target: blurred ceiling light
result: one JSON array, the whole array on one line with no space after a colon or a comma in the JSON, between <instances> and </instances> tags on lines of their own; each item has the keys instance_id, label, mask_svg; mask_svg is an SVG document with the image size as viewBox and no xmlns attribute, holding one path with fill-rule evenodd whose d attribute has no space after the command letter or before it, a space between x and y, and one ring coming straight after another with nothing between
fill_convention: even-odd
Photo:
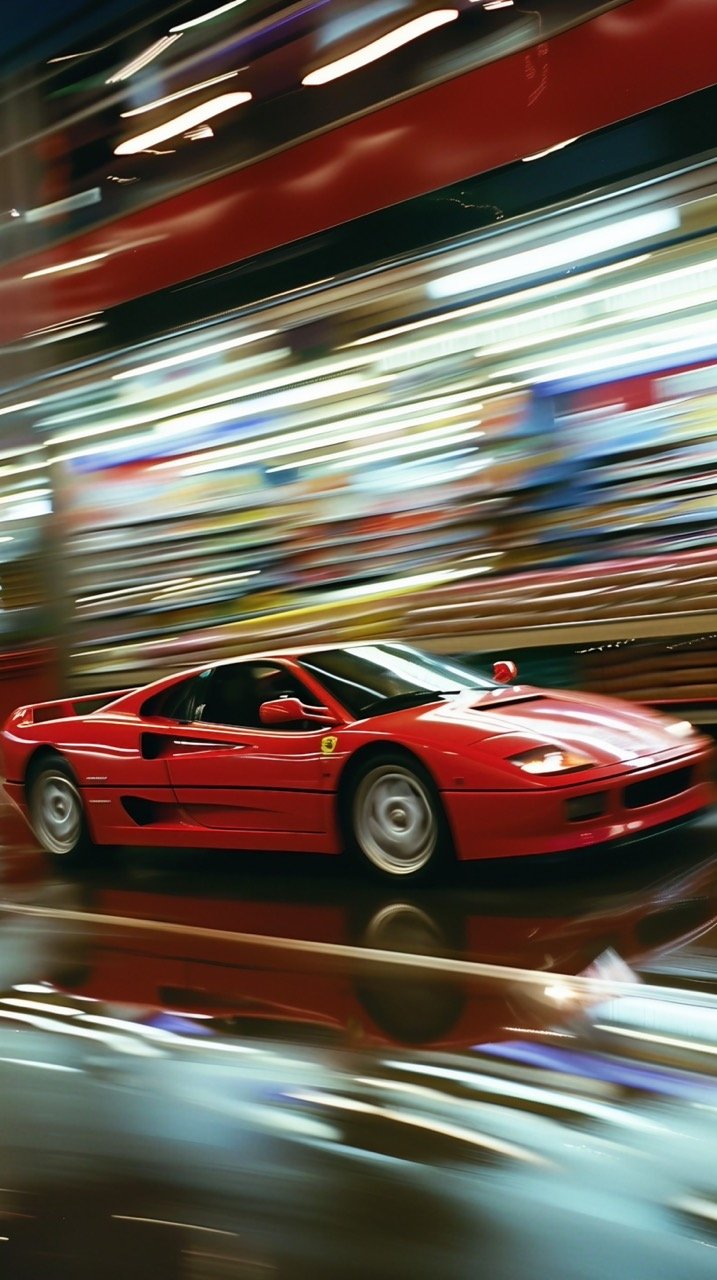
<instances>
[{"instance_id":1,"label":"blurred ceiling light","mask_svg":"<svg viewBox=\"0 0 717 1280\"><path fill-rule=\"evenodd\" d=\"M113 375L111 380L123 380L145 375L145 374L197 360L228 350L233 349L274 336L278 332L275 328L245 335L197 349L188 351L145 365Z\"/></svg>"},{"instance_id":2,"label":"blurred ceiling light","mask_svg":"<svg viewBox=\"0 0 717 1280\"><path fill-rule=\"evenodd\" d=\"M653 255L647 253L633 256L628 260L610 264L577 274L569 280L552 281L545 284L535 284L510 295L509 299L486 300L455 308L414 321L398 325L366 335L349 343L342 344L337 350L347 350L360 346L369 345L417 330L448 323L473 315L507 304L511 307L525 299L530 301L557 293L561 296L567 287L577 288L594 279L602 276L631 268L649 259Z\"/></svg>"},{"instance_id":3,"label":"blurred ceiling light","mask_svg":"<svg viewBox=\"0 0 717 1280\"><path fill-rule=\"evenodd\" d=\"M190 130L184 135L188 140L195 141L214 137L214 132L210 126L205 124Z\"/></svg>"},{"instance_id":4,"label":"blurred ceiling light","mask_svg":"<svg viewBox=\"0 0 717 1280\"><path fill-rule=\"evenodd\" d=\"M22 214L17 208L14 207L9 210L9 214L11 218L18 219L16 218L21 218Z\"/></svg>"},{"instance_id":5,"label":"blurred ceiling light","mask_svg":"<svg viewBox=\"0 0 717 1280\"><path fill-rule=\"evenodd\" d=\"M304 86L322 85L365 66L387 55L406 44L456 19L459 15L459 10L454 8L444 8L431 11L398 27L363 47L307 73L302 80Z\"/></svg>"},{"instance_id":6,"label":"blurred ceiling light","mask_svg":"<svg viewBox=\"0 0 717 1280\"><path fill-rule=\"evenodd\" d=\"M248 102L252 99L252 94L245 91L223 94L199 105L168 121L121 143L115 149L115 155L124 155L135 154L157 144L184 133L221 113Z\"/></svg>"},{"instance_id":7,"label":"blurred ceiling light","mask_svg":"<svg viewBox=\"0 0 717 1280\"><path fill-rule=\"evenodd\" d=\"M522 157L523 162L530 162L544 157L554 152L560 151L578 140L581 135L577 135L555 144L541 151Z\"/></svg>"},{"instance_id":8,"label":"blurred ceiling light","mask_svg":"<svg viewBox=\"0 0 717 1280\"><path fill-rule=\"evenodd\" d=\"M29 408L31 408L41 403L41 401L37 399L30 400L16 403L0 408L0 416L6 415L15 412L19 412Z\"/></svg>"},{"instance_id":9,"label":"blurred ceiling light","mask_svg":"<svg viewBox=\"0 0 717 1280\"><path fill-rule=\"evenodd\" d=\"M212 20L221 16L245 3L247 0L228 0L228 2L195 18L169 28L172 33L176 32L180 33L188 29Z\"/></svg>"},{"instance_id":10,"label":"blurred ceiling light","mask_svg":"<svg viewBox=\"0 0 717 1280\"><path fill-rule=\"evenodd\" d=\"M25 280L36 278L87 265L106 258L109 256L109 252L105 251L46 267L27 273L21 278Z\"/></svg>"},{"instance_id":11,"label":"blurred ceiling light","mask_svg":"<svg viewBox=\"0 0 717 1280\"><path fill-rule=\"evenodd\" d=\"M56 56L47 60L47 65L50 65L76 59L100 52L108 46L104 45L99 47L65 55Z\"/></svg>"},{"instance_id":12,"label":"blurred ceiling light","mask_svg":"<svg viewBox=\"0 0 717 1280\"><path fill-rule=\"evenodd\" d=\"M484 9L488 11L511 7L514 5L514 0L470 0L471 3L482 3Z\"/></svg>"},{"instance_id":13,"label":"blurred ceiling light","mask_svg":"<svg viewBox=\"0 0 717 1280\"><path fill-rule=\"evenodd\" d=\"M196 83L163 97L121 113L121 118L129 118L163 106L190 94L213 86L230 78L234 78L239 74L239 70L233 70L201 82Z\"/></svg>"},{"instance_id":14,"label":"blurred ceiling light","mask_svg":"<svg viewBox=\"0 0 717 1280\"><path fill-rule=\"evenodd\" d=\"M182 36L178 33L163 37L157 41L107 79L104 83L111 84L125 81L148 65L179 39Z\"/></svg>"},{"instance_id":15,"label":"blurred ceiling light","mask_svg":"<svg viewBox=\"0 0 717 1280\"><path fill-rule=\"evenodd\" d=\"M612 223L503 258L499 258L438 278L427 285L428 297L441 298L457 293L478 290L563 266L572 266L578 261L678 229L680 225L679 210L667 208Z\"/></svg>"}]
</instances>

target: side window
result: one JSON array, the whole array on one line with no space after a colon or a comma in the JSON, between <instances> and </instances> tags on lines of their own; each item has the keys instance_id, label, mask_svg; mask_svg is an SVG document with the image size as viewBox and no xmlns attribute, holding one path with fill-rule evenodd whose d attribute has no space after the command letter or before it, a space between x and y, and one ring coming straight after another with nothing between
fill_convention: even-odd
<instances>
[{"instance_id":1,"label":"side window","mask_svg":"<svg viewBox=\"0 0 717 1280\"><path fill-rule=\"evenodd\" d=\"M297 697L303 704L314 705L316 700L305 686L288 670L281 665L267 662L251 664L251 670L259 703L276 700L285 697Z\"/></svg>"},{"instance_id":2,"label":"side window","mask_svg":"<svg viewBox=\"0 0 717 1280\"><path fill-rule=\"evenodd\" d=\"M143 705L140 713L144 716L161 716L176 720L189 721L202 718L202 710L206 700L208 689L208 681L212 673L207 671L197 676L193 676L150 697Z\"/></svg>"},{"instance_id":3,"label":"side window","mask_svg":"<svg viewBox=\"0 0 717 1280\"><path fill-rule=\"evenodd\" d=\"M216 668L212 671L206 700L198 718L207 723L234 727L261 728L260 709L262 703L284 697L297 697L304 703L312 705L316 700L294 675L280 664L268 662L238 663ZM285 726L285 729L316 729L316 723L308 721Z\"/></svg>"}]
</instances>

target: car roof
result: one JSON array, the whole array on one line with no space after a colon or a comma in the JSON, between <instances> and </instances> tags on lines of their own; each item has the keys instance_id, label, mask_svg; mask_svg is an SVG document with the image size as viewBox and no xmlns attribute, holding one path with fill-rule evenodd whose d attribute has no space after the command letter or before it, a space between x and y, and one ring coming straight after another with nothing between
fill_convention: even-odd
<instances>
[{"instance_id":1,"label":"car roof","mask_svg":"<svg viewBox=\"0 0 717 1280\"><path fill-rule=\"evenodd\" d=\"M406 643L392 638L385 638L374 640L366 640L344 643L335 643L327 642L320 644L294 646L290 649L264 650L241 654L207 663L196 669L201 670L206 665L217 667L243 661L257 661L269 659L299 659L308 654L324 652L338 649L345 650L378 645L385 645L399 643Z\"/></svg>"}]
</instances>

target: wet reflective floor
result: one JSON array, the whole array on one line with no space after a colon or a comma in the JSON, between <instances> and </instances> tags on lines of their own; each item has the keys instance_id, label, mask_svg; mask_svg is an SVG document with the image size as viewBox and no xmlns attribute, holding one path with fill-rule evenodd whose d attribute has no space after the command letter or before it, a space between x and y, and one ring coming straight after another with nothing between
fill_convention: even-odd
<instances>
[{"instance_id":1,"label":"wet reflective floor","mask_svg":"<svg viewBox=\"0 0 717 1280\"><path fill-rule=\"evenodd\" d=\"M66 877L52 872L20 822L6 812L0 882L0 1274L14 1280L41 1274L59 1280L96 1275L208 1280L221 1276L470 1277L479 1256L493 1278L534 1277L535 1270L558 1277L714 1275L717 1213L717 927L717 816L627 849L564 860L470 865L439 888L422 891L372 885L329 858L119 849L92 870Z\"/></svg>"},{"instance_id":2,"label":"wet reflective floor","mask_svg":"<svg viewBox=\"0 0 717 1280\"><path fill-rule=\"evenodd\" d=\"M442 887L421 890L373 884L347 871L338 859L300 855L256 855L170 850L114 850L93 869L63 877L53 871L20 822L6 814L8 842L2 850L0 987L45 980L77 995L238 1019L247 1031L255 1021L264 1033L331 1033L338 1038L437 1046L471 1045L500 1029L482 1019L455 990L468 975L461 964L577 975L608 951L649 980L701 988L717 976L717 815L630 848L553 862L543 859L465 865ZM404 953L417 961L406 968L399 961Z\"/></svg>"}]
</instances>

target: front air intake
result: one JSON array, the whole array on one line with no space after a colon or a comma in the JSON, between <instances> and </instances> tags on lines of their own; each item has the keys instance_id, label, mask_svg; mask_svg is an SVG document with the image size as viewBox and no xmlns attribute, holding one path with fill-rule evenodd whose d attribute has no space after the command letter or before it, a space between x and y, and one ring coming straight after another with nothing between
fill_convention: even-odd
<instances>
[{"instance_id":1,"label":"front air intake","mask_svg":"<svg viewBox=\"0 0 717 1280\"><path fill-rule=\"evenodd\" d=\"M648 806L677 795L687 790L692 783L693 769L690 765L631 784L625 788L623 800L625 808L632 809Z\"/></svg>"}]
</instances>

